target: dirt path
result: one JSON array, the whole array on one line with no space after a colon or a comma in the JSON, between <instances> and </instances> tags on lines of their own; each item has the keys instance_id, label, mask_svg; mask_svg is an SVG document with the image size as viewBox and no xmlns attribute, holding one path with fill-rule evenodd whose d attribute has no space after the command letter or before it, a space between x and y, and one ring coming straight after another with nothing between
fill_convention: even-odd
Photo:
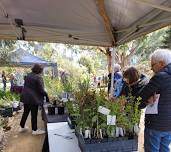
<instances>
[{"instance_id":1,"label":"dirt path","mask_svg":"<svg viewBox=\"0 0 171 152\"><path fill-rule=\"evenodd\" d=\"M44 139L44 135L34 136L31 133L31 124L30 115L29 117L26 124L29 128L29 131L24 133L20 133L18 132L19 124L21 118L22 112L21 114L17 114L11 121L12 125L12 129L8 135L7 139L7 144L4 149L3 152L41 152ZM38 122L38 127L43 128L44 128L44 125L40 115L39 113Z\"/></svg>"}]
</instances>

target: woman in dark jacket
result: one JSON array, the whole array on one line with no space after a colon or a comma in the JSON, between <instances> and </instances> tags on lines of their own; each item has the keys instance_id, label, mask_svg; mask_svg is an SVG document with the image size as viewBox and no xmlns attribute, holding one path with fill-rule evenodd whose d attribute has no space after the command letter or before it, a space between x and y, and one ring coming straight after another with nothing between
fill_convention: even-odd
<instances>
[{"instance_id":1,"label":"woman in dark jacket","mask_svg":"<svg viewBox=\"0 0 171 152\"><path fill-rule=\"evenodd\" d=\"M127 97L130 96L135 96L137 97L139 93L148 82L148 80L145 75L139 73L137 69L133 67L131 67L127 69L123 74L123 78L124 82L121 93L119 94L122 95L123 95Z\"/></svg>"},{"instance_id":2,"label":"woman in dark jacket","mask_svg":"<svg viewBox=\"0 0 171 152\"><path fill-rule=\"evenodd\" d=\"M35 135L42 134L45 132L42 130L37 129L37 122L38 106L39 106L43 105L43 101L45 96L47 97L47 94L44 89L44 84L43 80L41 76L41 74L43 71L43 69L41 65L37 64L35 64L32 69L32 72L28 74L25 78L25 81L23 90L21 95L21 99L20 99L24 104L24 112L22 116L22 118L20 124L21 128L20 129L20 133L28 129L25 127L25 123L29 114L30 110L31 112L31 116L32 130L32 134Z\"/></svg>"}]
</instances>

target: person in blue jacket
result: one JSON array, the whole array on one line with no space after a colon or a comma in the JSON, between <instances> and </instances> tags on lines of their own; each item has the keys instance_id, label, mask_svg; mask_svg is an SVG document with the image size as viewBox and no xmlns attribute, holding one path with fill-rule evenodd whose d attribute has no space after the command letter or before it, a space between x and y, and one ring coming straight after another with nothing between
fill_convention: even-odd
<instances>
[{"instance_id":1,"label":"person in blue jacket","mask_svg":"<svg viewBox=\"0 0 171 152\"><path fill-rule=\"evenodd\" d=\"M116 82L116 81L122 78L121 68L119 64L115 64L114 67L114 86ZM111 75L113 74L109 73L108 78L108 94L110 94L111 84Z\"/></svg>"}]
</instances>

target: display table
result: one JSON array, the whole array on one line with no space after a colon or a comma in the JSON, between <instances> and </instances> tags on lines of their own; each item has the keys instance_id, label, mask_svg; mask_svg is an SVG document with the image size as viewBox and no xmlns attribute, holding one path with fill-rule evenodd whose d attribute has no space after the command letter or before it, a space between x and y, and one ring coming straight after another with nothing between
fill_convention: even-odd
<instances>
[{"instance_id":1,"label":"display table","mask_svg":"<svg viewBox=\"0 0 171 152\"><path fill-rule=\"evenodd\" d=\"M74 130L71 130L69 127L67 122L61 122L57 123L48 123L47 126L48 137L49 145L49 151L52 152L81 152L79 147L78 145L78 141L75 135Z\"/></svg>"}]
</instances>

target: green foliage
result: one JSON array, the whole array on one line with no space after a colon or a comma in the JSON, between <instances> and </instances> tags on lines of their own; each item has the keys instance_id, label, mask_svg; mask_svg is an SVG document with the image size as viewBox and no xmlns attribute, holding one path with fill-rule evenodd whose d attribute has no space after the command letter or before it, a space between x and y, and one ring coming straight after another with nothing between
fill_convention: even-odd
<instances>
[{"instance_id":1,"label":"green foliage","mask_svg":"<svg viewBox=\"0 0 171 152\"><path fill-rule=\"evenodd\" d=\"M136 98L131 96L128 98L122 96L118 98L113 101L109 99L106 93L102 90L101 89L98 93L90 87L90 82L88 78L79 81L78 86L75 93L75 101L73 102L67 102L67 107L70 114L70 116L74 117L77 125L77 127L81 128L84 130L87 128L93 128L96 130L95 133L95 137L100 138L101 138L100 134L100 130L105 130L108 136L111 136L112 133L116 127L121 127L126 129L129 133L133 131L133 127L134 125L139 123L140 117L140 110L138 109L141 98L134 99ZM110 109L110 115L116 115L116 126L114 125L113 126L107 125L107 119L106 115L104 115L98 112L99 105L107 108Z\"/></svg>"},{"instance_id":2,"label":"green foliage","mask_svg":"<svg viewBox=\"0 0 171 152\"><path fill-rule=\"evenodd\" d=\"M59 81L61 80L56 79L52 79L48 77L44 77L44 79L45 87L47 91L50 98L52 98L62 94L63 90L63 86L61 82Z\"/></svg>"},{"instance_id":3,"label":"green foliage","mask_svg":"<svg viewBox=\"0 0 171 152\"><path fill-rule=\"evenodd\" d=\"M74 86L72 80L71 81L67 81L67 82L62 84L63 86L63 91L66 92L72 93L74 90Z\"/></svg>"},{"instance_id":4,"label":"green foliage","mask_svg":"<svg viewBox=\"0 0 171 152\"><path fill-rule=\"evenodd\" d=\"M124 69L126 65L127 66L132 64L136 64L140 63L140 65L142 61L146 61L149 60L149 55L158 48L160 48L163 44L163 40L166 34L165 32L167 29L168 28L164 28L159 30L144 36L142 36L136 39L125 44L121 45L117 48L116 55L115 60L116 58L116 62L120 64L123 70ZM132 60L136 60L135 63L133 62L132 61ZM169 43L169 38L168 41Z\"/></svg>"},{"instance_id":5,"label":"green foliage","mask_svg":"<svg viewBox=\"0 0 171 152\"><path fill-rule=\"evenodd\" d=\"M134 98L136 97L130 96L128 100L129 101L126 106L125 109L125 110L128 120L126 127L127 130L128 128L129 132L133 127L134 125L139 123L141 114L141 111L139 110L139 106L141 99L140 97L136 99Z\"/></svg>"},{"instance_id":6,"label":"green foliage","mask_svg":"<svg viewBox=\"0 0 171 152\"><path fill-rule=\"evenodd\" d=\"M76 45L64 44L41 43L38 43L33 45L31 44L30 46L35 49L34 50L32 53L49 61L56 62L58 63L58 67L64 69L72 78L77 79L82 75L84 75L88 73L88 72L92 74L92 73L98 75L103 74L106 70L107 64L107 60L105 55L101 52L100 52L98 47L81 46ZM81 59L82 57L80 56L88 56L88 59L85 59L91 62L87 62L86 66L79 64L79 61L83 59Z\"/></svg>"},{"instance_id":7,"label":"green foliage","mask_svg":"<svg viewBox=\"0 0 171 152\"><path fill-rule=\"evenodd\" d=\"M97 112L93 109L96 109L95 94L95 90L91 90L90 87L90 81L87 77L87 79L80 80L78 83L78 89L75 93L75 97L77 102L77 104L79 108L79 114L80 114L78 126L82 127L80 128L84 128L86 127L91 128L92 126L92 119L94 115L94 111L95 113Z\"/></svg>"},{"instance_id":8,"label":"green foliage","mask_svg":"<svg viewBox=\"0 0 171 152\"><path fill-rule=\"evenodd\" d=\"M139 62L146 60L149 60L149 55L153 52L158 48L160 48L163 44L163 40L166 34L165 31L166 33L167 28L162 28L164 29L161 29L149 34L144 37L145 39L142 41L141 42L136 51L135 56L136 54L139 58Z\"/></svg>"},{"instance_id":9,"label":"green foliage","mask_svg":"<svg viewBox=\"0 0 171 152\"><path fill-rule=\"evenodd\" d=\"M15 49L15 45L16 41L8 40L1 40L0 43L0 61L1 65L4 64L4 65L9 63L11 59L10 56L10 52L13 51L14 47Z\"/></svg>"},{"instance_id":10,"label":"green foliage","mask_svg":"<svg viewBox=\"0 0 171 152\"><path fill-rule=\"evenodd\" d=\"M82 56L79 61L79 65L80 64L86 67L89 74L92 73L96 72L95 71L94 66L94 60L93 62L92 58L86 56Z\"/></svg>"},{"instance_id":11,"label":"green foliage","mask_svg":"<svg viewBox=\"0 0 171 152\"><path fill-rule=\"evenodd\" d=\"M171 49L171 27L167 29L165 33L167 35L165 35L163 40L162 43L163 43L162 48L167 48Z\"/></svg>"},{"instance_id":12,"label":"green foliage","mask_svg":"<svg viewBox=\"0 0 171 152\"><path fill-rule=\"evenodd\" d=\"M15 101L19 101L20 100L20 96L14 93L8 92L10 91L4 92L5 91L0 91L0 105L1 107L6 106L8 106L12 104L14 100Z\"/></svg>"}]
</instances>

